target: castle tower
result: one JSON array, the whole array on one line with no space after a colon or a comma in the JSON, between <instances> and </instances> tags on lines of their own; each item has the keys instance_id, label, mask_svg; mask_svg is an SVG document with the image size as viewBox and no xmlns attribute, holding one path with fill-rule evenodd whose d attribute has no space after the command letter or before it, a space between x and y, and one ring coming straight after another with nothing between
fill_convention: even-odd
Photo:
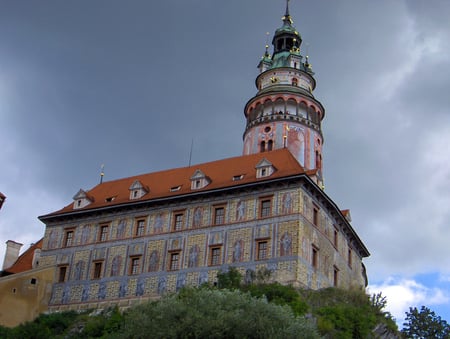
<instances>
[{"instance_id":1,"label":"castle tower","mask_svg":"<svg viewBox=\"0 0 450 339\"><path fill-rule=\"evenodd\" d=\"M308 61L308 55L304 58L301 53L301 36L294 26L289 11L288 0L282 26L276 30L272 41L273 49L273 54L269 55L269 46L266 44L266 50L258 66L260 72L256 79L256 86L258 90L255 96L248 101L245 107L246 127L243 138L244 142L243 154L246 155L269 151L282 148L288 148L302 166L307 170L315 170L318 185L323 186L322 169L322 150L323 138L321 128L321 122L324 117L325 111L323 105L312 95L316 85L311 66Z\"/></svg>"}]
</instances>

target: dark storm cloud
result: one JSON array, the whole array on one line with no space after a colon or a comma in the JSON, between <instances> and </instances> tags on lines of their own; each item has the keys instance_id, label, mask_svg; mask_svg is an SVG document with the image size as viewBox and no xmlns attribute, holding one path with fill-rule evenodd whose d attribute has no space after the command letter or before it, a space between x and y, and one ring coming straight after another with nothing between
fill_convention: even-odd
<instances>
[{"instance_id":1,"label":"dark storm cloud","mask_svg":"<svg viewBox=\"0 0 450 339\"><path fill-rule=\"evenodd\" d=\"M42 236L43 227L36 217L67 205L79 188L89 189L99 181L100 164L105 164L106 180L187 165L192 138L194 142L192 162L197 163L239 155L242 150L242 136L245 125L243 110L245 104L255 93L256 66L264 50L266 35L280 26L285 7L285 1L180 1L161 2L137 1L44 1L37 2L3 2L0 14L0 130L2 137L0 190L9 197L0 215L0 242L12 239L28 243ZM447 23L450 10L448 1L352 1L290 1L294 24L303 37L303 54L309 54L317 82L316 96L326 108L324 123L326 192L343 208L351 208L354 226L373 255L366 261L370 277L381 280L392 274L412 275L433 270L449 274L446 263L434 259L450 256L447 244L450 240L445 228L450 222L447 205L450 188L448 159L449 127L450 47L450 28ZM416 249L406 258L404 249Z\"/></svg>"}]
</instances>

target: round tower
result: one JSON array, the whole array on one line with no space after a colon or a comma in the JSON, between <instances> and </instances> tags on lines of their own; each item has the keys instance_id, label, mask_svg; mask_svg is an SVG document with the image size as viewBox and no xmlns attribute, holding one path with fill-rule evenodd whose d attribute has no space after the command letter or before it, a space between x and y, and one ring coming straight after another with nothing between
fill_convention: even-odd
<instances>
[{"instance_id":1,"label":"round tower","mask_svg":"<svg viewBox=\"0 0 450 339\"><path fill-rule=\"evenodd\" d=\"M288 0L282 26L276 30L272 42L274 54L270 55L268 44L264 54L258 65L260 72L256 79L257 94L247 102L244 111L246 119L246 127L243 138L244 142L243 155L269 151L282 148L288 148L305 170L316 170L317 182L322 186L322 153L323 137L321 129L321 122L324 117L325 111L321 103L314 98L313 94L316 84L311 66L308 61L308 56L304 57L301 54L301 36L294 26L289 11Z\"/></svg>"}]
</instances>

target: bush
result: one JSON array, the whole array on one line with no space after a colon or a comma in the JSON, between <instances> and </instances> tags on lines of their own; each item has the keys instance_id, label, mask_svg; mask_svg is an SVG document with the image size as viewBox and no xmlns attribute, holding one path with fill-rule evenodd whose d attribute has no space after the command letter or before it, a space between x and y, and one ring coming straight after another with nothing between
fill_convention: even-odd
<instances>
[{"instance_id":1,"label":"bush","mask_svg":"<svg viewBox=\"0 0 450 339\"><path fill-rule=\"evenodd\" d=\"M138 306L125 314L124 326L114 337L121 338L181 338L298 338L300 332L302 338L319 338L313 326L304 318L295 316L289 307L269 303L264 299L253 297L249 294L238 291L197 289L183 289L178 295L168 296L159 301Z\"/></svg>"}]
</instances>

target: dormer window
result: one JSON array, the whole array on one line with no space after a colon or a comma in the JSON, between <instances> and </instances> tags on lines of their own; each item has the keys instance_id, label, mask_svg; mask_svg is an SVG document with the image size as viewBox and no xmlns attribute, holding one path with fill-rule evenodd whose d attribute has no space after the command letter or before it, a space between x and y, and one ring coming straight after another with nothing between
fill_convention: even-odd
<instances>
[{"instance_id":1,"label":"dormer window","mask_svg":"<svg viewBox=\"0 0 450 339\"><path fill-rule=\"evenodd\" d=\"M270 176L275 172L275 168L268 160L264 158L256 165L256 178L261 178Z\"/></svg>"},{"instance_id":2,"label":"dormer window","mask_svg":"<svg viewBox=\"0 0 450 339\"><path fill-rule=\"evenodd\" d=\"M205 187L210 183L210 179L200 170L196 170L193 176L190 178L191 182L191 189L194 190L201 189Z\"/></svg>"},{"instance_id":3,"label":"dormer window","mask_svg":"<svg viewBox=\"0 0 450 339\"><path fill-rule=\"evenodd\" d=\"M77 193L73 198L74 202L73 209L77 209L82 208L89 205L90 204L95 200L87 194L84 190L80 189Z\"/></svg>"},{"instance_id":4,"label":"dormer window","mask_svg":"<svg viewBox=\"0 0 450 339\"><path fill-rule=\"evenodd\" d=\"M130 198L131 200L138 199L142 197L149 192L149 191L148 187L144 186L139 180L135 180L131 186L129 188L130 194Z\"/></svg>"},{"instance_id":5,"label":"dormer window","mask_svg":"<svg viewBox=\"0 0 450 339\"><path fill-rule=\"evenodd\" d=\"M175 186L170 188L170 192L175 192L180 190L181 189L181 185L177 186Z\"/></svg>"}]
</instances>

